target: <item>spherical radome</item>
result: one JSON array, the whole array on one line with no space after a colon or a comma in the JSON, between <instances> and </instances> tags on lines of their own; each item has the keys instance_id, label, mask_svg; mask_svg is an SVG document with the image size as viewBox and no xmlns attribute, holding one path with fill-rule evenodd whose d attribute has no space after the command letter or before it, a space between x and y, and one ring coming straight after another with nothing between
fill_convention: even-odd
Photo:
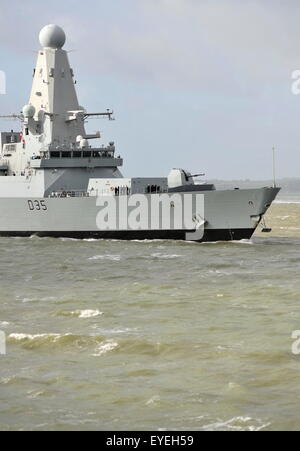
<instances>
[{"instance_id":1,"label":"spherical radome","mask_svg":"<svg viewBox=\"0 0 300 451\"><path fill-rule=\"evenodd\" d=\"M30 104L23 106L22 112L25 119L26 118L33 118L35 114L36 111L34 106Z\"/></svg>"},{"instance_id":2,"label":"spherical radome","mask_svg":"<svg viewBox=\"0 0 300 451\"><path fill-rule=\"evenodd\" d=\"M52 24L45 26L41 31L39 35L40 44L44 47L49 47L55 49L59 49L63 47L66 41L66 36L64 30L60 27L56 25Z\"/></svg>"}]
</instances>

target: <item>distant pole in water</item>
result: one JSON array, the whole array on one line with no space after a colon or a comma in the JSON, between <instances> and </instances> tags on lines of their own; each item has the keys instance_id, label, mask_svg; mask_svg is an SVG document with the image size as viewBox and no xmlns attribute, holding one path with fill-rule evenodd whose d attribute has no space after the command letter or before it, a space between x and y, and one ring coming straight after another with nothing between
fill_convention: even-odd
<instances>
[{"instance_id":1,"label":"distant pole in water","mask_svg":"<svg viewBox=\"0 0 300 451\"><path fill-rule=\"evenodd\" d=\"M275 188L277 187L276 180L276 153L274 145L272 149L273 153L273 187Z\"/></svg>"}]
</instances>

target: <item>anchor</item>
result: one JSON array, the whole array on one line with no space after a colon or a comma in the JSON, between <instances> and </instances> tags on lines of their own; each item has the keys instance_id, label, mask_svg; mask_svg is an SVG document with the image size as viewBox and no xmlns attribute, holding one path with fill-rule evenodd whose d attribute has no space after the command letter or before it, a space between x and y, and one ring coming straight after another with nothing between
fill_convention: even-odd
<instances>
[{"instance_id":1,"label":"anchor","mask_svg":"<svg viewBox=\"0 0 300 451\"><path fill-rule=\"evenodd\" d=\"M263 215L261 223L262 230L260 231L263 233L270 233L272 232L272 228L267 227L265 218Z\"/></svg>"}]
</instances>

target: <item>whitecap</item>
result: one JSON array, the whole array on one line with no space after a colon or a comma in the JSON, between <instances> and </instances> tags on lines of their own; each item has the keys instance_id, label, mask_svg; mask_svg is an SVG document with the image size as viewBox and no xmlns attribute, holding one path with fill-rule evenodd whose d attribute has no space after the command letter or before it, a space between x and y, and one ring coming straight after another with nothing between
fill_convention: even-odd
<instances>
[{"instance_id":1,"label":"whitecap","mask_svg":"<svg viewBox=\"0 0 300 451\"><path fill-rule=\"evenodd\" d=\"M88 260L105 260L116 261L120 261L122 256L118 255L104 254L106 255L97 255L89 258Z\"/></svg>"},{"instance_id":2,"label":"whitecap","mask_svg":"<svg viewBox=\"0 0 300 451\"><path fill-rule=\"evenodd\" d=\"M174 259L182 257L182 255L174 254L167 254L157 253L153 253L155 254L151 254L151 257L155 258L166 259Z\"/></svg>"},{"instance_id":3,"label":"whitecap","mask_svg":"<svg viewBox=\"0 0 300 451\"><path fill-rule=\"evenodd\" d=\"M240 416L238 417L234 417L227 421L218 420L217 422L203 426L202 428L203 430L216 431L260 431L270 426L270 423L264 423L259 419L254 419L250 417L244 417Z\"/></svg>"},{"instance_id":4,"label":"whitecap","mask_svg":"<svg viewBox=\"0 0 300 451\"><path fill-rule=\"evenodd\" d=\"M27 392L27 397L30 399L35 399L45 394L45 391L41 391L43 390L39 391L31 391Z\"/></svg>"},{"instance_id":5,"label":"whitecap","mask_svg":"<svg viewBox=\"0 0 300 451\"><path fill-rule=\"evenodd\" d=\"M69 242L76 241L74 242L78 241L82 241L80 239L76 238L66 238L62 237L61 239L60 237L60 241L64 242L68 242L71 241Z\"/></svg>"},{"instance_id":6,"label":"whitecap","mask_svg":"<svg viewBox=\"0 0 300 451\"><path fill-rule=\"evenodd\" d=\"M252 239L244 239L237 241L232 241L235 243L243 244L252 245L254 244Z\"/></svg>"},{"instance_id":7,"label":"whitecap","mask_svg":"<svg viewBox=\"0 0 300 451\"><path fill-rule=\"evenodd\" d=\"M102 343L95 349L95 353L91 355L93 355L95 357L99 357L104 355L118 347L118 343L112 340L108 340L108 341Z\"/></svg>"},{"instance_id":8,"label":"whitecap","mask_svg":"<svg viewBox=\"0 0 300 451\"><path fill-rule=\"evenodd\" d=\"M144 244L155 243L164 241L166 240L158 239L152 239L154 240L149 239L139 240L135 239L130 241L132 241L132 242Z\"/></svg>"},{"instance_id":9,"label":"whitecap","mask_svg":"<svg viewBox=\"0 0 300 451\"><path fill-rule=\"evenodd\" d=\"M1 378L0 380L0 384L2 385L6 385L10 383L15 377L14 375L13 377Z\"/></svg>"},{"instance_id":10,"label":"whitecap","mask_svg":"<svg viewBox=\"0 0 300 451\"><path fill-rule=\"evenodd\" d=\"M36 302L39 300L35 298L24 298L21 300L23 303Z\"/></svg>"},{"instance_id":11,"label":"whitecap","mask_svg":"<svg viewBox=\"0 0 300 451\"><path fill-rule=\"evenodd\" d=\"M103 312L96 310L87 309L85 310L78 310L71 312L72 315L77 316L80 318L86 319L101 316L99 315L103 315Z\"/></svg>"},{"instance_id":12,"label":"whitecap","mask_svg":"<svg viewBox=\"0 0 300 451\"><path fill-rule=\"evenodd\" d=\"M45 301L52 301L56 299L55 297L50 296L39 298L35 297L31 298L21 298L18 296L17 296L16 300L21 300L21 302L26 303L34 302Z\"/></svg>"},{"instance_id":13,"label":"whitecap","mask_svg":"<svg viewBox=\"0 0 300 451\"><path fill-rule=\"evenodd\" d=\"M279 217L282 221L284 221L290 218L290 217L288 214L287 216Z\"/></svg>"},{"instance_id":14,"label":"whitecap","mask_svg":"<svg viewBox=\"0 0 300 451\"><path fill-rule=\"evenodd\" d=\"M161 399L159 395L155 395L149 399L146 403L147 406L153 406L157 405L160 401Z\"/></svg>"},{"instance_id":15,"label":"whitecap","mask_svg":"<svg viewBox=\"0 0 300 451\"><path fill-rule=\"evenodd\" d=\"M8 338L17 341L32 341L36 339L43 338L52 338L54 342L65 336L69 336L72 334L64 334L66 335L58 334L34 334L16 333L11 333Z\"/></svg>"},{"instance_id":16,"label":"whitecap","mask_svg":"<svg viewBox=\"0 0 300 451\"><path fill-rule=\"evenodd\" d=\"M107 329L99 328L99 326L97 323L90 327L95 330L105 336L109 335L120 334L134 334L140 331L140 329L138 328L117 328Z\"/></svg>"}]
</instances>

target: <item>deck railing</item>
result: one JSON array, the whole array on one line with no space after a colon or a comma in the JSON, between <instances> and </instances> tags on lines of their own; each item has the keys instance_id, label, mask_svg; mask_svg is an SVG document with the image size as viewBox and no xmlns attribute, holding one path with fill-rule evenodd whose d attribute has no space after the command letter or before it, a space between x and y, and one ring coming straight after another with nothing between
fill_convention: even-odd
<instances>
[{"instance_id":1,"label":"deck railing","mask_svg":"<svg viewBox=\"0 0 300 451\"><path fill-rule=\"evenodd\" d=\"M60 191L55 191L51 193L49 197L52 198L68 198L89 197L90 195L91 194L85 191L73 190L58 190Z\"/></svg>"}]
</instances>

